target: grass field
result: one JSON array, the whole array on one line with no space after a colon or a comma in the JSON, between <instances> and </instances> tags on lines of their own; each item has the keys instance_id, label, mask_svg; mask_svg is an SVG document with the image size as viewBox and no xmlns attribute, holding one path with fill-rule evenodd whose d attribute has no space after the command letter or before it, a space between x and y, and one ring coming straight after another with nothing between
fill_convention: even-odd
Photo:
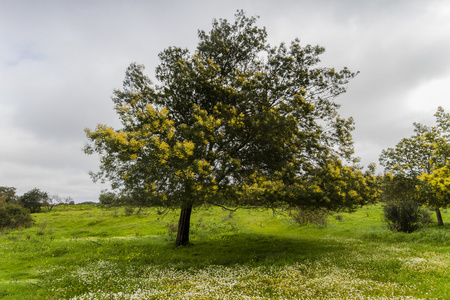
<instances>
[{"instance_id":1,"label":"grass field","mask_svg":"<svg viewBox=\"0 0 450 300\"><path fill-rule=\"evenodd\" d=\"M384 228L381 219L381 205L362 208L354 213L340 213L329 216L327 225L298 226L287 214L275 214L271 211L240 209L233 213L217 208L201 208L193 212L191 237L192 247L173 247L178 211L170 212L162 218L157 209L148 209L139 215L126 215L123 209L106 210L91 206L56 207L52 212L33 214L37 224L30 228L0 232L0 299L450 299L450 230L448 226L439 228L434 225L411 234L393 233ZM443 210L444 221L450 222L450 214Z\"/></svg>"}]
</instances>

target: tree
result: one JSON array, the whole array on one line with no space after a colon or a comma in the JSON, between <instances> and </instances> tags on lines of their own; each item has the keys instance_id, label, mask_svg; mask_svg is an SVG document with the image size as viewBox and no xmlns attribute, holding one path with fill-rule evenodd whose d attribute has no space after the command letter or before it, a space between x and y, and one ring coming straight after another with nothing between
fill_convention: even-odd
<instances>
[{"instance_id":1,"label":"tree","mask_svg":"<svg viewBox=\"0 0 450 300\"><path fill-rule=\"evenodd\" d=\"M353 145L351 135L354 120L341 118L338 113L339 105L333 101L335 97L345 92L345 85L356 75L345 68L339 72L332 68L318 67L319 57L324 51L323 47L309 45L302 47L298 38L289 45L270 46L266 40L266 30L255 25L257 18L249 17L239 10L233 23L223 20L213 20L211 32L198 31L199 42L194 55L186 49L171 47L160 53L161 64L156 68L156 77L160 84L155 87L143 72L144 66L133 63L128 67L122 90L114 91L113 101L123 127L117 130L101 124L94 130L85 129L90 143L84 148L87 154L98 153L101 158L100 171L91 175L94 180L108 180L113 188L130 199L151 205L181 207L176 245L186 245L189 241L190 218L193 206L205 204L220 205L255 205L272 207L282 202L290 205L323 206L336 209L367 203L369 192L362 196L359 190L370 190L367 184L371 179L357 168L342 163L352 161ZM340 187L330 185L325 178L341 183ZM349 184L342 182L343 177L355 181Z\"/></svg>"},{"instance_id":2,"label":"tree","mask_svg":"<svg viewBox=\"0 0 450 300\"><path fill-rule=\"evenodd\" d=\"M390 148L383 150L380 158L380 162L385 168L386 173L384 183L384 195L393 200L405 199L411 201L419 201L435 210L439 226L443 226L443 222L440 209L446 207L450 202L443 202L442 193L433 187L433 182L436 182L437 174L445 174L445 171L441 169L447 164L449 151L449 146L448 139L450 132L450 115L445 113L443 109L440 107L435 115L436 119L436 126L430 127L418 123L414 123L414 134L409 138L404 138L397 144L395 148Z\"/></svg>"},{"instance_id":3,"label":"tree","mask_svg":"<svg viewBox=\"0 0 450 300\"><path fill-rule=\"evenodd\" d=\"M438 225L444 225L441 214L439 208L445 208L450 207L450 167L447 161L447 165L443 166L444 167L434 169L430 174L423 173L419 178L422 184L418 185L419 195L420 198L424 199L425 205L434 208L437 214L438 221Z\"/></svg>"},{"instance_id":4,"label":"tree","mask_svg":"<svg viewBox=\"0 0 450 300\"><path fill-rule=\"evenodd\" d=\"M433 145L434 149L434 161L438 161L434 165L430 172L421 174L420 178L420 183L418 186L419 196L426 205L435 209L438 219L438 225L443 225L442 217L439 208L445 208L450 207L450 196L449 185L450 179L449 175L450 165L450 113L446 113L442 107L439 107L435 115L436 119L436 126L432 128L438 138Z\"/></svg>"},{"instance_id":5,"label":"tree","mask_svg":"<svg viewBox=\"0 0 450 300\"><path fill-rule=\"evenodd\" d=\"M99 196L99 198L100 204L108 206L113 206L120 205L120 202L117 196L117 195L110 191L102 191L102 192Z\"/></svg>"},{"instance_id":6,"label":"tree","mask_svg":"<svg viewBox=\"0 0 450 300\"><path fill-rule=\"evenodd\" d=\"M31 190L22 195L19 199L19 203L24 207L30 210L31 213L36 213L41 211L41 207L44 203L45 202L49 200L49 196L48 193L42 191L37 188L35 188Z\"/></svg>"},{"instance_id":7,"label":"tree","mask_svg":"<svg viewBox=\"0 0 450 300\"><path fill-rule=\"evenodd\" d=\"M71 196L66 196L68 197L64 197L63 200L64 205L64 209L69 205L75 205L75 203Z\"/></svg>"},{"instance_id":8,"label":"tree","mask_svg":"<svg viewBox=\"0 0 450 300\"><path fill-rule=\"evenodd\" d=\"M0 186L0 204L3 203L15 203L17 200L16 192L16 188L12 187L10 187Z\"/></svg>"},{"instance_id":9,"label":"tree","mask_svg":"<svg viewBox=\"0 0 450 300\"><path fill-rule=\"evenodd\" d=\"M55 205L56 206L59 205L63 203L63 199L57 194L50 196L42 202L42 205L48 210L46 211L51 211Z\"/></svg>"}]
</instances>

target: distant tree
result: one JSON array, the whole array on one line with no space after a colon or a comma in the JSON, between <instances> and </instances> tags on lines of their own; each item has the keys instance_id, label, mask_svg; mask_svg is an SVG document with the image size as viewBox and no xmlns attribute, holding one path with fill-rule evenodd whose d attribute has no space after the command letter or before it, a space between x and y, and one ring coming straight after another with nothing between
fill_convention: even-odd
<instances>
[{"instance_id":1,"label":"distant tree","mask_svg":"<svg viewBox=\"0 0 450 300\"><path fill-rule=\"evenodd\" d=\"M448 164L449 153L450 115L446 113L440 106L435 116L436 118L436 126L430 127L418 123L414 123L414 134L409 138L404 138L397 144L395 148L390 148L383 150L380 158L380 162L385 168L386 174L385 176L383 194L385 198L398 201L402 199L412 201L418 201L435 210L438 223L441 227L444 224L441 216L440 208L446 208L450 203L443 199L441 191L432 187L440 180L438 174L445 175L445 170L441 169Z\"/></svg>"},{"instance_id":2,"label":"distant tree","mask_svg":"<svg viewBox=\"0 0 450 300\"><path fill-rule=\"evenodd\" d=\"M64 208L65 210L67 206L70 205L74 205L75 203L72 198L71 196L66 196L68 197L64 197L62 200L63 205L64 203Z\"/></svg>"},{"instance_id":3,"label":"distant tree","mask_svg":"<svg viewBox=\"0 0 450 300\"><path fill-rule=\"evenodd\" d=\"M41 212L41 207L44 203L45 202L49 200L49 196L48 193L42 191L36 188L33 189L27 192L19 198L19 203L24 207L30 210L31 213Z\"/></svg>"},{"instance_id":4,"label":"distant tree","mask_svg":"<svg viewBox=\"0 0 450 300\"><path fill-rule=\"evenodd\" d=\"M0 203L13 203L17 202L16 189L17 188L11 187L0 186Z\"/></svg>"},{"instance_id":5,"label":"distant tree","mask_svg":"<svg viewBox=\"0 0 450 300\"><path fill-rule=\"evenodd\" d=\"M112 192L108 191L102 191L102 192L99 196L99 200L100 204L108 206L114 206L119 204L118 201L116 194Z\"/></svg>"},{"instance_id":6,"label":"distant tree","mask_svg":"<svg viewBox=\"0 0 450 300\"><path fill-rule=\"evenodd\" d=\"M100 194L99 199L100 204L105 206L109 208L119 206L127 206L130 211L137 207L139 209L135 212L138 214L142 211L143 208L149 206L149 201L141 197L137 198L133 198L133 197L126 193L116 193L109 191L105 190Z\"/></svg>"},{"instance_id":7,"label":"distant tree","mask_svg":"<svg viewBox=\"0 0 450 300\"><path fill-rule=\"evenodd\" d=\"M55 205L59 205L63 204L63 200L64 201L62 197L61 197L57 194L55 194L51 196L52 201L54 204Z\"/></svg>"},{"instance_id":8,"label":"distant tree","mask_svg":"<svg viewBox=\"0 0 450 300\"><path fill-rule=\"evenodd\" d=\"M83 201L85 202L80 202L76 204L75 203L74 201L73 204L70 205L95 205L98 203L91 201Z\"/></svg>"},{"instance_id":9,"label":"distant tree","mask_svg":"<svg viewBox=\"0 0 450 300\"><path fill-rule=\"evenodd\" d=\"M271 207L284 203L295 206L310 206L334 209L352 208L372 201L377 192L371 174L364 174L357 166L351 166L353 147L351 132L354 128L352 119L341 118L338 113L339 105L333 101L335 97L345 92L345 85L356 75L345 68L341 70L316 66L325 48L308 45L303 48L297 38L288 46L271 47L266 41L266 29L255 26L256 18L249 18L240 10L233 24L223 20L214 20L210 32L199 31L199 43L193 56L185 49L170 47L159 54L161 63L156 70L156 76L161 85L155 87L143 73L144 66L132 64L127 68L123 89L114 91L113 101L123 127L117 130L102 124L94 130L85 130L90 143L84 148L87 154L99 153L101 158L100 172L91 174L94 180L108 180L113 188L134 201L146 204L181 208L175 245L186 245L189 241L190 218L193 206L205 204L220 205L253 205Z\"/></svg>"},{"instance_id":10,"label":"distant tree","mask_svg":"<svg viewBox=\"0 0 450 300\"><path fill-rule=\"evenodd\" d=\"M102 192L99 197L99 199L100 203L109 206L114 206L133 205L138 203L134 203L133 199L130 198L123 194L118 193L114 193L110 191L102 191Z\"/></svg>"},{"instance_id":11,"label":"distant tree","mask_svg":"<svg viewBox=\"0 0 450 300\"><path fill-rule=\"evenodd\" d=\"M55 205L56 206L62 204L62 199L59 195L55 194L50 196L45 200L42 203L42 205L48 210L46 211L51 211Z\"/></svg>"}]
</instances>

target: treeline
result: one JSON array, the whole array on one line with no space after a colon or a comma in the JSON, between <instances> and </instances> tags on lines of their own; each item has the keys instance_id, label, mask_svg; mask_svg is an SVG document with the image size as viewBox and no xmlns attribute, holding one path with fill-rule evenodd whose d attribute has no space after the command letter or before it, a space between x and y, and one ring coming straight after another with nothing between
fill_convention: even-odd
<instances>
[{"instance_id":1,"label":"treeline","mask_svg":"<svg viewBox=\"0 0 450 300\"><path fill-rule=\"evenodd\" d=\"M67 206L75 204L74 200L69 196L63 198L58 195L51 195L37 188L35 188L27 192L20 196L16 194L16 188L1 186L0 189L0 228L9 228L28 227L32 225L33 223L30 213L38 213L44 210L47 211L51 211L54 206L61 205Z\"/></svg>"}]
</instances>

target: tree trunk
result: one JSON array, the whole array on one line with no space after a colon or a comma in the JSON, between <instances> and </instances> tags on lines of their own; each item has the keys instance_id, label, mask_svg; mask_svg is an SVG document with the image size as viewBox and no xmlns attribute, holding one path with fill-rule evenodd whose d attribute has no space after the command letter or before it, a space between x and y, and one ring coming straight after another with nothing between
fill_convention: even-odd
<instances>
[{"instance_id":1,"label":"tree trunk","mask_svg":"<svg viewBox=\"0 0 450 300\"><path fill-rule=\"evenodd\" d=\"M438 226L444 226L444 225L441 213L439 209L439 208L435 210L438 224Z\"/></svg>"},{"instance_id":2,"label":"tree trunk","mask_svg":"<svg viewBox=\"0 0 450 300\"><path fill-rule=\"evenodd\" d=\"M183 204L181 211L179 220L178 225L177 235L175 243L176 246L182 246L188 245L189 241L190 219L192 210L192 204Z\"/></svg>"}]
</instances>

